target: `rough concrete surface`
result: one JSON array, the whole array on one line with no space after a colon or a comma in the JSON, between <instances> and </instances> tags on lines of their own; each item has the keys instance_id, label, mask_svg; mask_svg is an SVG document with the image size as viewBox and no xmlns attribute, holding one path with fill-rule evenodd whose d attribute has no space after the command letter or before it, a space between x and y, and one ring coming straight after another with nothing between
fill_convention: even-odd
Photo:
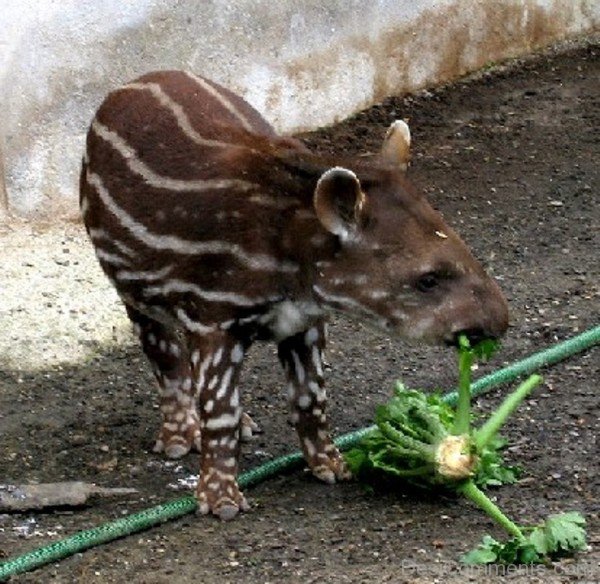
<instances>
[{"instance_id":1,"label":"rough concrete surface","mask_svg":"<svg viewBox=\"0 0 600 584\"><path fill-rule=\"evenodd\" d=\"M600 24L600 4L594 0L382 0L373 3L356 0L265 1L243 0L172 0L99 1L3 0L0 14L0 154L4 159L5 198L0 185L0 204L16 215L49 219L76 214L76 185L85 132L98 104L110 89L152 69L185 68L212 78L242 94L282 132L311 129L337 121L386 96L444 82L486 64L520 54L565 37L591 31Z\"/></svg>"},{"instance_id":2,"label":"rough concrete surface","mask_svg":"<svg viewBox=\"0 0 600 584\"><path fill-rule=\"evenodd\" d=\"M46 227L13 221L10 228L0 228L0 246L2 257L0 268L0 354L3 366L20 370L41 369L85 361L90 354L95 354L108 344L120 344L130 338L129 325L118 296L100 269L83 227L79 224L67 223Z\"/></svg>"}]
</instances>

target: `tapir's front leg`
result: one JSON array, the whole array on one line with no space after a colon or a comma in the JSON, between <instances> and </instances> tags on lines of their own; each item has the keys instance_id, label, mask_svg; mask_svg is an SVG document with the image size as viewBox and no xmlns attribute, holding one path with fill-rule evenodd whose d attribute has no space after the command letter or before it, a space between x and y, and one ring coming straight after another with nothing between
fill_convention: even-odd
<instances>
[{"instance_id":1,"label":"tapir's front leg","mask_svg":"<svg viewBox=\"0 0 600 584\"><path fill-rule=\"evenodd\" d=\"M325 410L326 406L326 393L323 386L322 353L325 345L324 324L320 323L307 331L286 339L279 344L279 356L288 377L288 397L291 409L291 419L297 431L304 456L314 475L325 482L333 483L337 480L349 479L351 475L341 454L330 438Z\"/></svg>"},{"instance_id":2,"label":"tapir's front leg","mask_svg":"<svg viewBox=\"0 0 600 584\"><path fill-rule=\"evenodd\" d=\"M211 512L223 519L231 519L241 510L248 510L248 504L237 483L238 461L240 446L242 411L238 387L238 379L246 348L243 343L224 332L216 332L196 339L196 349L199 359L193 359L196 363L194 372L199 390L198 407L200 418L201 443L200 454L200 475L196 493L198 501L198 511L203 514Z\"/></svg>"}]
</instances>

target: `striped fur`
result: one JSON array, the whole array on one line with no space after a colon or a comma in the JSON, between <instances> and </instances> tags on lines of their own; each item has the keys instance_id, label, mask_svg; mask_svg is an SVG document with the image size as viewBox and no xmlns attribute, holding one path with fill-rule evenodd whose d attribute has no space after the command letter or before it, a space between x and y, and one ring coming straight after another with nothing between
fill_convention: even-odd
<instances>
[{"instance_id":1,"label":"striped fur","mask_svg":"<svg viewBox=\"0 0 600 584\"><path fill-rule=\"evenodd\" d=\"M476 330L489 335L500 335L506 327L506 304L500 292L462 242L404 176L409 157L410 133L404 121L393 123L378 157L341 161L311 154L298 140L279 137L257 111L238 96L211 81L184 71L153 72L111 92L90 124L82 167L80 197L82 216L100 264L117 289L155 373L160 388L162 424L154 449L176 459L192 449L201 451L201 470L197 493L200 510L228 519L248 506L235 481L240 439L251 435L256 426L242 410L237 382L245 354L254 339L275 339L286 374L292 424L296 426L303 452L314 474L328 483L350 476L328 433L322 359L325 344L324 319L327 312L340 310L397 336L432 342L449 342L459 330Z\"/></svg>"}]
</instances>

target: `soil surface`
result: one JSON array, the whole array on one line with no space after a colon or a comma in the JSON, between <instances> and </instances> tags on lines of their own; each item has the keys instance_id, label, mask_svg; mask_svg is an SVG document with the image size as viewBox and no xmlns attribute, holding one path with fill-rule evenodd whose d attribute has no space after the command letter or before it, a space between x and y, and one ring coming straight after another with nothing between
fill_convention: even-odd
<instances>
[{"instance_id":1,"label":"soil surface","mask_svg":"<svg viewBox=\"0 0 600 584\"><path fill-rule=\"evenodd\" d=\"M469 582L600 582L599 461L597 439L600 426L598 397L600 352L597 348L546 370L544 386L517 412L504 432L513 439L507 457L527 469L520 483L494 491L500 506L521 523L534 522L554 511L581 510L588 519L591 550L545 568L512 568L506 578L494 575L501 568L468 569L457 562L460 555L477 544L485 533L503 535L482 513L464 500L412 492L368 494L357 482L327 487L301 470L276 478L247 491L253 509L230 522L188 516L14 578L14 582L222 582L392 582L396 583ZM510 302L512 323L500 353L478 373L517 359L599 324L599 229L598 188L600 177L600 46L596 39L483 72L452 85L409 97L392 98L336 126L303 137L314 149L332 152L377 152L387 126L396 118L409 118L415 144L410 174L500 282ZM0 356L0 482L83 480L111 487L135 487L140 493L122 498L96 500L88 508L0 516L0 561L73 533L180 496L177 482L197 472L195 455L173 464L150 452L159 418L151 372L130 334L119 335L94 348L94 327L79 330L79 340L90 348L85 359L70 359L68 345L53 348L65 359L44 359L55 332L37 345L27 323L43 334L46 313L59 305L60 320L93 317L103 300L91 295L96 289L93 255L79 225L45 230L13 226L0 241L30 259L1 275L14 307L2 326L8 357ZM331 423L336 435L370 424L376 404L386 401L395 378L422 389L452 388L456 380L455 356L450 349L406 346L343 319L333 319L327 356ZM242 466L246 470L297 448L287 419L282 376L277 367L273 345L253 349L242 380L245 405L264 432L244 446ZM56 298L29 304L47 281L30 279L48 267L35 263L49 251ZM477 402L484 412L495 406L507 388L492 391ZM105 282L106 303L119 309ZM89 260L72 261L83 252Z\"/></svg>"}]
</instances>

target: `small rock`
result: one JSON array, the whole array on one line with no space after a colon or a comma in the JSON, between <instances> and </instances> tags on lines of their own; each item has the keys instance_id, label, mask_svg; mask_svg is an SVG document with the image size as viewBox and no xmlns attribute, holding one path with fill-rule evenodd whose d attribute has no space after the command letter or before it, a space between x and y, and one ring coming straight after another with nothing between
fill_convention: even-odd
<instances>
[{"instance_id":1,"label":"small rock","mask_svg":"<svg viewBox=\"0 0 600 584\"><path fill-rule=\"evenodd\" d=\"M74 434L74 435L70 437L69 441L72 446L81 446L87 443L87 438L85 435L81 434Z\"/></svg>"}]
</instances>

